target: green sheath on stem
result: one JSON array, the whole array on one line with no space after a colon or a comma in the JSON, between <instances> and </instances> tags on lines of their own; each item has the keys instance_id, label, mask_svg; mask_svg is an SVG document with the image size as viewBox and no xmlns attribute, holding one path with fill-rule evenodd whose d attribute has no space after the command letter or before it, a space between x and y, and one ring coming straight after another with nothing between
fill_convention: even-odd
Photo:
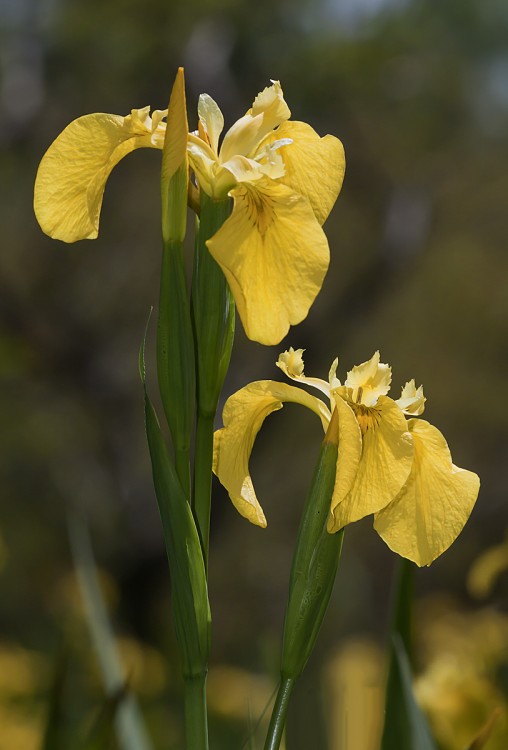
<instances>
[{"instance_id":1,"label":"green sheath on stem","mask_svg":"<svg viewBox=\"0 0 508 750\"><path fill-rule=\"evenodd\" d=\"M197 415L193 506L203 548L206 565L208 555L214 419L221 390L229 364L234 334L235 309L231 292L222 271L207 249L205 242L216 233L230 214L230 198L215 200L201 191L200 216L198 229L192 287L192 307L197 365L197 390L198 408Z\"/></svg>"},{"instance_id":2,"label":"green sheath on stem","mask_svg":"<svg viewBox=\"0 0 508 750\"><path fill-rule=\"evenodd\" d=\"M313 649L329 601L336 575L343 541L343 530L331 535L327 530L327 524L335 480L338 449L338 414L335 410L322 446L311 487L301 521L291 571L288 601L284 625L283 646L281 665L281 676L295 679L300 675Z\"/></svg>"},{"instance_id":3,"label":"green sheath on stem","mask_svg":"<svg viewBox=\"0 0 508 750\"><path fill-rule=\"evenodd\" d=\"M183 71L179 69L172 92L168 110L168 120L162 158L161 185L163 250L157 335L157 363L159 386L164 410L173 441L177 473L187 498L190 502L190 449L194 420L195 398L195 377L194 348L189 299L185 274L183 243L186 231L188 178L187 147L187 136L188 130Z\"/></svg>"},{"instance_id":4,"label":"green sheath on stem","mask_svg":"<svg viewBox=\"0 0 508 750\"><path fill-rule=\"evenodd\" d=\"M194 419L195 397L195 373L193 340L188 293L184 274L182 243L177 241L169 241L164 243L161 277L159 311L157 331L157 363L159 387L164 410L173 441L177 473L187 498L190 502L190 449Z\"/></svg>"},{"instance_id":5,"label":"green sheath on stem","mask_svg":"<svg viewBox=\"0 0 508 750\"><path fill-rule=\"evenodd\" d=\"M302 516L292 566L284 627L281 666L281 681L265 744L265 750L278 750L281 741L290 697L295 682L302 672L315 644L329 601L335 579L343 541L343 530L333 535L327 532L327 523L335 481L338 450L338 414L335 409L322 446L311 487Z\"/></svg>"},{"instance_id":6,"label":"green sheath on stem","mask_svg":"<svg viewBox=\"0 0 508 750\"><path fill-rule=\"evenodd\" d=\"M140 352L140 371L145 397L145 421L155 489L163 530L172 583L172 611L178 645L182 660L184 683L186 746L188 750L208 750L207 708L206 703L206 678L211 639L211 620L205 567L200 539L191 508L166 446L153 406L148 397L145 380L144 342Z\"/></svg>"}]
</instances>

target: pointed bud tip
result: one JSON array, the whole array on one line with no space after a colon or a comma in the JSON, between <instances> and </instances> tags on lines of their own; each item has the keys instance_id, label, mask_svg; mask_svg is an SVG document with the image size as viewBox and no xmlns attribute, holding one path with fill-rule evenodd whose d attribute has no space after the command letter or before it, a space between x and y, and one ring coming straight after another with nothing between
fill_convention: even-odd
<instances>
[{"instance_id":1,"label":"pointed bud tip","mask_svg":"<svg viewBox=\"0 0 508 750\"><path fill-rule=\"evenodd\" d=\"M334 408L330 422L323 441L323 445L329 444L338 445L339 439L339 419L338 412L337 408Z\"/></svg>"}]
</instances>

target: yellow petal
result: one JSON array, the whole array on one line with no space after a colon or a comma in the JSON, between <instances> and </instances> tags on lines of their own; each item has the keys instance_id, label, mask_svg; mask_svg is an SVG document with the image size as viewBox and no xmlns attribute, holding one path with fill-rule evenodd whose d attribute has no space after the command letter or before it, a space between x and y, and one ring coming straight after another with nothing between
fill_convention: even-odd
<instances>
[{"instance_id":1,"label":"yellow petal","mask_svg":"<svg viewBox=\"0 0 508 750\"><path fill-rule=\"evenodd\" d=\"M222 268L232 291L247 337L267 345L277 344L286 334L290 326L302 322L320 289L329 264L329 249L327 240L308 202L283 185L263 179L254 185L242 185L230 192L235 201L232 214L217 233L207 243L208 249Z\"/></svg>"},{"instance_id":2,"label":"yellow petal","mask_svg":"<svg viewBox=\"0 0 508 750\"><path fill-rule=\"evenodd\" d=\"M99 218L106 181L112 169L122 158L135 149L141 147L162 148L165 125L159 124L156 133L151 130L152 122L148 114L148 107L141 110L134 110L129 117L100 113L83 116L70 123L51 145L41 161L36 178L34 193L34 210L40 225L44 232L54 238L69 242L85 239L95 239L98 234Z\"/></svg>"},{"instance_id":3,"label":"yellow petal","mask_svg":"<svg viewBox=\"0 0 508 750\"><path fill-rule=\"evenodd\" d=\"M265 516L256 496L250 475L248 464L255 438L265 419L270 413L281 408L284 402L300 403L315 412L320 418L325 431L330 418L330 412L322 401L297 387L271 381L257 381L239 390L228 399L223 410L223 421L224 427L216 432L214 438L214 471L223 485L227 490L234 505L241 514L255 525L266 527Z\"/></svg>"},{"instance_id":4,"label":"yellow petal","mask_svg":"<svg viewBox=\"0 0 508 750\"><path fill-rule=\"evenodd\" d=\"M396 402L404 413L413 416L418 416L422 414L424 410L424 406L426 399L423 393L423 387L419 386L417 390L414 378L406 383L402 389L401 396Z\"/></svg>"},{"instance_id":5,"label":"yellow petal","mask_svg":"<svg viewBox=\"0 0 508 750\"><path fill-rule=\"evenodd\" d=\"M349 494L354 484L362 453L362 437L360 427L352 409L342 398L336 397L335 402L339 418L339 432L338 455L335 482L327 528L328 532L333 533L340 529L340 514L335 514L336 509Z\"/></svg>"},{"instance_id":6,"label":"yellow petal","mask_svg":"<svg viewBox=\"0 0 508 750\"><path fill-rule=\"evenodd\" d=\"M353 407L363 435L363 448L354 484L348 495L336 507L334 513L334 528L338 530L349 523L356 521L387 506L398 494L408 479L413 461L413 446L411 436L407 430L407 424L403 414L393 400L381 395L375 407L370 408L359 406Z\"/></svg>"},{"instance_id":7,"label":"yellow petal","mask_svg":"<svg viewBox=\"0 0 508 750\"><path fill-rule=\"evenodd\" d=\"M220 151L220 162L224 163L236 155L250 156L255 150L260 141L271 131L290 116L290 111L284 99L280 83L276 81L271 86L264 89L255 99L251 109L230 128L225 135Z\"/></svg>"},{"instance_id":8,"label":"yellow petal","mask_svg":"<svg viewBox=\"0 0 508 750\"><path fill-rule=\"evenodd\" d=\"M303 349L294 350L292 346L286 351L281 353L275 365L280 368L287 377L295 381L303 383L316 388L330 398L330 383L318 378L308 377L304 375L304 364L302 355L305 350Z\"/></svg>"},{"instance_id":9,"label":"yellow petal","mask_svg":"<svg viewBox=\"0 0 508 750\"><path fill-rule=\"evenodd\" d=\"M345 387L349 389L348 394L350 399L355 403L362 404L368 407L374 406L377 402L378 398L385 395L389 392L391 380L391 368L386 364L380 363L380 356L379 351L376 351L372 358L366 362L354 367L347 374L347 378L345 382Z\"/></svg>"},{"instance_id":10,"label":"yellow petal","mask_svg":"<svg viewBox=\"0 0 508 750\"><path fill-rule=\"evenodd\" d=\"M207 94L203 94L199 96L198 107L198 113L199 119L208 138L211 147L216 155L218 152L218 142L224 126L224 119L221 110L213 99Z\"/></svg>"},{"instance_id":11,"label":"yellow petal","mask_svg":"<svg viewBox=\"0 0 508 750\"><path fill-rule=\"evenodd\" d=\"M321 138L311 126L303 122L289 121L281 124L274 133L269 135L262 145L285 138L291 139L293 143L279 147L283 158L285 169L285 176L281 178L281 182L308 199L320 224L326 220L339 194L344 177L345 167L344 147L336 137L329 135Z\"/></svg>"},{"instance_id":12,"label":"yellow petal","mask_svg":"<svg viewBox=\"0 0 508 750\"><path fill-rule=\"evenodd\" d=\"M408 423L414 442L415 454L413 468L406 484L393 502L376 515L374 525L376 530L392 550L421 566L428 565L450 546L464 526L472 510L479 491L479 478L475 473L453 466L447 443L439 430L423 420L410 419Z\"/></svg>"}]
</instances>

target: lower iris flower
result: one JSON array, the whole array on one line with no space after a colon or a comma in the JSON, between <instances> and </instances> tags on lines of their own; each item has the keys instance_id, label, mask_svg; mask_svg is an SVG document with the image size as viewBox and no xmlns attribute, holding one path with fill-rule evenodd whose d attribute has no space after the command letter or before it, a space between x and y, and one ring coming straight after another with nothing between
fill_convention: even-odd
<instances>
[{"instance_id":1,"label":"lower iris flower","mask_svg":"<svg viewBox=\"0 0 508 750\"><path fill-rule=\"evenodd\" d=\"M406 383L398 400L390 399L391 367L380 362L379 352L366 362L349 370L343 384L336 378L337 360L331 366L328 381L304 375L303 350L291 349L280 355L277 365L290 379L320 390L326 397L327 403L299 387L267 380L251 383L228 398L223 413L224 427L215 433L214 470L239 512L254 524L266 527L266 518L255 492L248 465L255 438L265 418L288 402L300 403L316 413L326 431L333 410L337 410L339 421L339 445L335 484L328 521L328 532L334 533L350 523L374 513L374 528L392 550L420 565L428 565L448 548L458 536L470 515L479 491L478 475L454 465L445 439L438 429L419 417L424 409L425 400L422 387L417 388L414 379Z\"/></svg>"}]
</instances>

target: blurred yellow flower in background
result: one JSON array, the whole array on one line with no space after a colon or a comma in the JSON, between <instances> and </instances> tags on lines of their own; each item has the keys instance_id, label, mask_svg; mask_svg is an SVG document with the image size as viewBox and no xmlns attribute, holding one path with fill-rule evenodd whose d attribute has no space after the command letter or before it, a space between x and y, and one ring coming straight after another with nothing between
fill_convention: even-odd
<instances>
[{"instance_id":1,"label":"blurred yellow flower in background","mask_svg":"<svg viewBox=\"0 0 508 750\"><path fill-rule=\"evenodd\" d=\"M384 656L380 648L373 641L359 637L346 641L331 657L326 664L324 674L325 713L328 733L328 746L330 750L379 750L383 721L385 677Z\"/></svg>"},{"instance_id":2,"label":"blurred yellow flower in background","mask_svg":"<svg viewBox=\"0 0 508 750\"><path fill-rule=\"evenodd\" d=\"M464 750L492 719L492 730L485 747L489 750L505 750L508 745L508 717L506 688L503 684L503 676L508 666L508 619L506 615L489 608L470 613L460 611L452 600L427 600L420 602L418 617L422 659L426 666L415 682L415 690L418 700L429 717L433 732L443 750Z\"/></svg>"},{"instance_id":3,"label":"blurred yellow flower in background","mask_svg":"<svg viewBox=\"0 0 508 750\"><path fill-rule=\"evenodd\" d=\"M265 418L287 402L301 403L319 416L325 431L335 408L339 417L339 448L335 484L328 523L328 532L333 533L350 523L374 513L374 528L393 551L421 565L428 565L451 545L466 523L478 495L479 480L476 474L453 465L448 447L442 434L426 421L413 418L423 412L425 399L422 388L417 388L413 379L403 387L400 399L395 401L387 396L391 380L391 367L380 362L379 351L367 362L352 368L343 384L336 378L337 360L333 362L327 381L304 376L303 351L291 349L280 355L277 365L291 379L318 389L327 396L330 406L302 389L272 381L259 381L242 388L227 400L223 413L224 428L216 432L214 469L238 511L254 524L266 527L266 519L255 493L248 465L255 438Z\"/></svg>"}]
</instances>

